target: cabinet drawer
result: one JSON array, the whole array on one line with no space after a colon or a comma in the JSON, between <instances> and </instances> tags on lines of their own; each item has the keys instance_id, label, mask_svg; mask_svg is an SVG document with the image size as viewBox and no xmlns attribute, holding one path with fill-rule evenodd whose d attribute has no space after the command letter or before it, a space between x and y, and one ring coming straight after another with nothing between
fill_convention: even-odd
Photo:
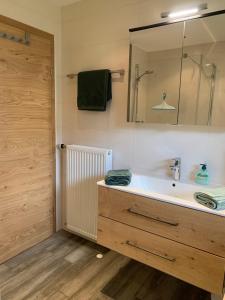
<instances>
[{"instance_id":1,"label":"cabinet drawer","mask_svg":"<svg viewBox=\"0 0 225 300\"><path fill-rule=\"evenodd\" d=\"M127 256L174 276L208 291L212 293L222 294L224 275L224 259L220 257L202 251L164 238L135 228L103 217L98 217L98 243Z\"/></svg>"},{"instance_id":2,"label":"cabinet drawer","mask_svg":"<svg viewBox=\"0 0 225 300\"><path fill-rule=\"evenodd\" d=\"M220 256L225 258L225 218L211 214L187 208L140 196L104 187L99 187L99 215L139 228L145 231L153 233L197 248Z\"/></svg>"}]
</instances>

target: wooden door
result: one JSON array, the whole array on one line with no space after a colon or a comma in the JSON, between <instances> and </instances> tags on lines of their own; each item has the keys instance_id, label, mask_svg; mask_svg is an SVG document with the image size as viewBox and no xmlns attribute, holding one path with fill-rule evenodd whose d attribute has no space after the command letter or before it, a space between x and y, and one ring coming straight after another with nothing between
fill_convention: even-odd
<instances>
[{"instance_id":1,"label":"wooden door","mask_svg":"<svg viewBox=\"0 0 225 300\"><path fill-rule=\"evenodd\" d=\"M26 45L0 37L0 263L12 257L48 237L54 232L54 205L55 201L54 188L54 167L55 163L54 154L54 101L53 78L53 50L54 44L52 35L40 31L4 17L0 15L0 31L20 37L24 36L26 30L30 35L30 44Z\"/></svg>"}]
</instances>

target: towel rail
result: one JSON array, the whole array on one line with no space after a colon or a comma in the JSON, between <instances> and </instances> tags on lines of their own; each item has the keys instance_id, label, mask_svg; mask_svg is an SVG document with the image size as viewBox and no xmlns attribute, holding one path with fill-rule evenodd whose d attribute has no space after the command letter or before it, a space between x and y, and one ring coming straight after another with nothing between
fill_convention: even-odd
<instances>
[{"instance_id":1,"label":"towel rail","mask_svg":"<svg viewBox=\"0 0 225 300\"><path fill-rule=\"evenodd\" d=\"M111 71L111 74L119 74L120 76L124 76L125 74L125 70L123 69L118 69L120 70L115 70ZM79 75L77 74L67 74L67 76L68 78L73 79Z\"/></svg>"}]
</instances>

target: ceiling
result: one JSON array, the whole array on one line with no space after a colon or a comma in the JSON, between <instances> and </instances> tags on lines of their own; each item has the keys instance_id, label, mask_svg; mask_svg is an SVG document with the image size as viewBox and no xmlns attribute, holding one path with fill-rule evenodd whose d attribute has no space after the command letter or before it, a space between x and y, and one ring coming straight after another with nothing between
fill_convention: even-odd
<instances>
[{"instance_id":1,"label":"ceiling","mask_svg":"<svg viewBox=\"0 0 225 300\"><path fill-rule=\"evenodd\" d=\"M61 7L64 6L75 3L75 2L82 1L80 0L49 0L50 2L56 5Z\"/></svg>"}]
</instances>

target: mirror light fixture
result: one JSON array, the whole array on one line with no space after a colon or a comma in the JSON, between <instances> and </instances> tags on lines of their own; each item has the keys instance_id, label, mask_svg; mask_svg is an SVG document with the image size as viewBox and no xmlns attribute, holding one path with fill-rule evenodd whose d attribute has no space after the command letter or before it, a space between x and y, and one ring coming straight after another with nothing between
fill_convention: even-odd
<instances>
[{"instance_id":1,"label":"mirror light fixture","mask_svg":"<svg viewBox=\"0 0 225 300\"><path fill-rule=\"evenodd\" d=\"M171 12L162 12L161 14L161 18L165 18L174 19L182 18L195 16L195 15L200 13L200 11L208 9L208 4L206 3L202 4L201 4L195 7L183 10Z\"/></svg>"}]
</instances>

